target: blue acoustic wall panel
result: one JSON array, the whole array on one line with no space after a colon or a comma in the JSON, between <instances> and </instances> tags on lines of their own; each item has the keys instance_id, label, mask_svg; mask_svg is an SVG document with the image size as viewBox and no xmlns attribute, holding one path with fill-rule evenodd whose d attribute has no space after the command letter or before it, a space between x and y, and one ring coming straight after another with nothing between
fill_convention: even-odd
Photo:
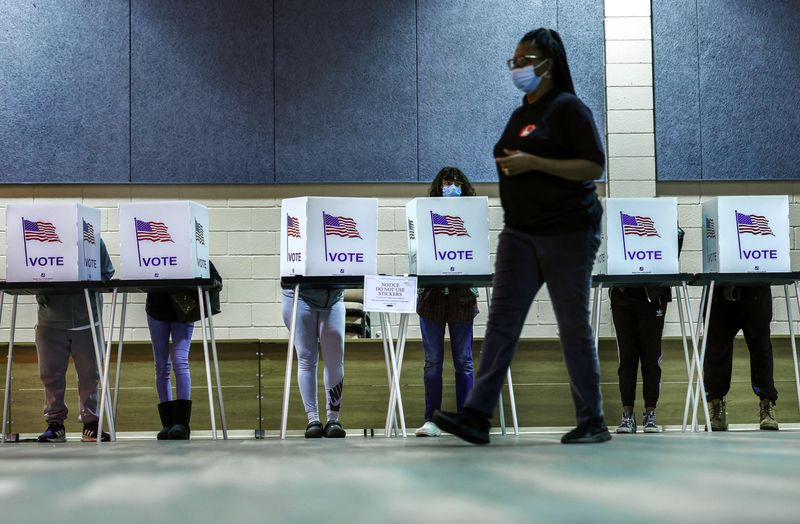
<instances>
[{"instance_id":1,"label":"blue acoustic wall panel","mask_svg":"<svg viewBox=\"0 0 800 524\"><path fill-rule=\"evenodd\" d=\"M701 121L698 73L698 31L696 11L696 0L676 0L668 2L653 2L652 8L654 63L654 87L657 175L661 180L675 180L698 179L702 177L701 153Z\"/></svg>"},{"instance_id":2,"label":"blue acoustic wall panel","mask_svg":"<svg viewBox=\"0 0 800 524\"><path fill-rule=\"evenodd\" d=\"M0 0L0 183L125 182L129 179L129 111L128 0L90 2L75 0L42 0L30 1Z\"/></svg>"},{"instance_id":3,"label":"blue acoustic wall panel","mask_svg":"<svg viewBox=\"0 0 800 524\"><path fill-rule=\"evenodd\" d=\"M193 0L131 0L131 73L132 183L265 183L274 181L273 144L273 75L272 4L261 0Z\"/></svg>"},{"instance_id":4,"label":"blue acoustic wall panel","mask_svg":"<svg viewBox=\"0 0 800 524\"><path fill-rule=\"evenodd\" d=\"M522 93L512 84L506 61L513 56L517 42L526 32L541 26L556 27L556 2L547 0L505 0L492 2L490 9L485 3L453 0L420 0L418 4L419 82L419 181L430 181L444 164L458 166L474 181L495 181L497 174L492 150L513 110L521 103Z\"/></svg>"},{"instance_id":5,"label":"blue acoustic wall panel","mask_svg":"<svg viewBox=\"0 0 800 524\"><path fill-rule=\"evenodd\" d=\"M601 138L605 142L606 137L605 118L606 107L605 98L604 8L604 0L558 0L558 24L557 29L563 40L577 96L591 109Z\"/></svg>"},{"instance_id":6,"label":"blue acoustic wall panel","mask_svg":"<svg viewBox=\"0 0 800 524\"><path fill-rule=\"evenodd\" d=\"M415 3L395 0L375 0L369 1L275 0L275 120L276 176L278 182L417 181L416 43Z\"/></svg>"},{"instance_id":7,"label":"blue acoustic wall panel","mask_svg":"<svg viewBox=\"0 0 800 524\"><path fill-rule=\"evenodd\" d=\"M659 180L756 180L800 178L800 150L797 146L800 141L800 103L800 64L796 56L800 47L800 10L796 1L751 2L746 0L681 0L678 12L675 2L667 6L653 5L656 93L656 137Z\"/></svg>"},{"instance_id":8,"label":"blue acoustic wall panel","mask_svg":"<svg viewBox=\"0 0 800 524\"><path fill-rule=\"evenodd\" d=\"M700 87L701 127L703 142L703 179L800 179L800 58L800 3L796 0L777 0L758 2L743 0L709 1L698 1L698 20L700 27Z\"/></svg>"}]
</instances>

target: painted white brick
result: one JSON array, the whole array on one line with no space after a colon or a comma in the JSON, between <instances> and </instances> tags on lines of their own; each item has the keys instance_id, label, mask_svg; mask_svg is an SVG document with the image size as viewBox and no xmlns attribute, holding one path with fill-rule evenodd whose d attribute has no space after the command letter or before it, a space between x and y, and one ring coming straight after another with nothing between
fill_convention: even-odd
<instances>
[{"instance_id":1,"label":"painted white brick","mask_svg":"<svg viewBox=\"0 0 800 524\"><path fill-rule=\"evenodd\" d=\"M651 39L651 18L644 16L642 17L621 17L607 18L605 21L605 32L606 40L646 40Z\"/></svg>"},{"instance_id":2,"label":"painted white brick","mask_svg":"<svg viewBox=\"0 0 800 524\"><path fill-rule=\"evenodd\" d=\"M702 228L702 208L699 204L687 205L678 204L678 219L679 223L684 229L691 228Z\"/></svg>"},{"instance_id":3,"label":"painted white brick","mask_svg":"<svg viewBox=\"0 0 800 524\"><path fill-rule=\"evenodd\" d=\"M253 324L251 314L252 304L242 304L228 303L221 307L222 311L215 319L215 329L217 324L223 325L227 327L248 327Z\"/></svg>"},{"instance_id":4,"label":"painted white brick","mask_svg":"<svg viewBox=\"0 0 800 524\"><path fill-rule=\"evenodd\" d=\"M228 233L228 253L232 255L258 255L266 253L277 253L277 249L278 245L277 241L278 231L273 232L234 232Z\"/></svg>"},{"instance_id":5,"label":"painted white brick","mask_svg":"<svg viewBox=\"0 0 800 524\"><path fill-rule=\"evenodd\" d=\"M281 213L280 208L256 208L251 210L251 229L254 231L280 231L280 225Z\"/></svg>"},{"instance_id":6,"label":"painted white brick","mask_svg":"<svg viewBox=\"0 0 800 524\"><path fill-rule=\"evenodd\" d=\"M274 255L270 256L258 256L250 257L252 260L252 274L253 278L263 279L266 278L277 278L280 272L280 264L279 255Z\"/></svg>"},{"instance_id":7,"label":"painted white brick","mask_svg":"<svg viewBox=\"0 0 800 524\"><path fill-rule=\"evenodd\" d=\"M245 303L250 304L268 302L272 300L275 295L275 288L278 284L276 280L254 280L244 279L242 280L228 280L224 282L224 286L227 291L227 297L226 301L232 303Z\"/></svg>"},{"instance_id":8,"label":"painted white brick","mask_svg":"<svg viewBox=\"0 0 800 524\"><path fill-rule=\"evenodd\" d=\"M649 17L651 13L650 6L650 0L605 0L604 7L604 12L606 17L624 17L628 16L635 17Z\"/></svg>"},{"instance_id":9,"label":"painted white brick","mask_svg":"<svg viewBox=\"0 0 800 524\"><path fill-rule=\"evenodd\" d=\"M213 257L226 254L228 249L228 233L223 231L217 232L212 230L209 235L209 241L210 255Z\"/></svg>"},{"instance_id":10,"label":"painted white brick","mask_svg":"<svg viewBox=\"0 0 800 524\"><path fill-rule=\"evenodd\" d=\"M392 208L378 208L378 222L377 226L379 231L395 231L395 210Z\"/></svg>"},{"instance_id":11,"label":"painted white brick","mask_svg":"<svg viewBox=\"0 0 800 524\"><path fill-rule=\"evenodd\" d=\"M607 87L624 86L648 86L652 87L653 81L652 64L610 64L606 64L606 77Z\"/></svg>"},{"instance_id":12,"label":"painted white brick","mask_svg":"<svg viewBox=\"0 0 800 524\"><path fill-rule=\"evenodd\" d=\"M653 110L653 96L652 87L640 86L621 86L619 87L609 87L607 90L607 110L621 110L638 109Z\"/></svg>"},{"instance_id":13,"label":"painted white brick","mask_svg":"<svg viewBox=\"0 0 800 524\"><path fill-rule=\"evenodd\" d=\"M611 182L630 180L641 181L654 180L655 176L655 157L622 157L618 158L612 157L608 161L608 175Z\"/></svg>"},{"instance_id":14,"label":"painted white brick","mask_svg":"<svg viewBox=\"0 0 800 524\"><path fill-rule=\"evenodd\" d=\"M227 231L251 231L251 211L247 209L211 208L209 210L209 226L212 231L222 230Z\"/></svg>"},{"instance_id":15,"label":"painted white brick","mask_svg":"<svg viewBox=\"0 0 800 524\"><path fill-rule=\"evenodd\" d=\"M613 40L606 42L606 63L611 64L631 64L652 63L652 40Z\"/></svg>"},{"instance_id":16,"label":"painted white brick","mask_svg":"<svg viewBox=\"0 0 800 524\"><path fill-rule=\"evenodd\" d=\"M212 261L225 282L229 277L231 278L252 278L253 257L245 256L222 256L214 257Z\"/></svg>"},{"instance_id":17,"label":"painted white brick","mask_svg":"<svg viewBox=\"0 0 800 524\"><path fill-rule=\"evenodd\" d=\"M609 184L609 196L618 198L623 197L652 197L656 196L656 183L654 179L647 181L618 181L616 182L612 180Z\"/></svg>"},{"instance_id":18,"label":"painted white brick","mask_svg":"<svg viewBox=\"0 0 800 524\"><path fill-rule=\"evenodd\" d=\"M654 157L654 134L642 133L640 134L612 134L608 136L608 151L609 157Z\"/></svg>"},{"instance_id":19,"label":"painted white brick","mask_svg":"<svg viewBox=\"0 0 800 524\"><path fill-rule=\"evenodd\" d=\"M382 231L378 236L378 253L394 254L401 253L407 253L408 245L407 235L405 231Z\"/></svg>"},{"instance_id":20,"label":"painted white brick","mask_svg":"<svg viewBox=\"0 0 800 524\"><path fill-rule=\"evenodd\" d=\"M608 111L607 118L608 131L610 134L615 133L653 133L654 128L653 119L653 112L645 110L619 110L617 111Z\"/></svg>"},{"instance_id":21,"label":"painted white brick","mask_svg":"<svg viewBox=\"0 0 800 524\"><path fill-rule=\"evenodd\" d=\"M184 200L190 200L210 208L227 207L227 191L222 187L215 185L205 185L201 186L186 185L179 186L177 194L179 199Z\"/></svg>"}]
</instances>

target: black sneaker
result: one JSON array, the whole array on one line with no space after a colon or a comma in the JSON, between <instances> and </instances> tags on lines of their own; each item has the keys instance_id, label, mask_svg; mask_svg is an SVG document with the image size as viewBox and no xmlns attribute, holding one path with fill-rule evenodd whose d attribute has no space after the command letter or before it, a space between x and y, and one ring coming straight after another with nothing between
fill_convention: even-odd
<instances>
[{"instance_id":1,"label":"black sneaker","mask_svg":"<svg viewBox=\"0 0 800 524\"><path fill-rule=\"evenodd\" d=\"M311 421L308 425L305 431L305 438L323 438L323 429L322 424L318 421Z\"/></svg>"},{"instance_id":2,"label":"black sneaker","mask_svg":"<svg viewBox=\"0 0 800 524\"><path fill-rule=\"evenodd\" d=\"M327 422L323 431L325 437L330 438L344 438L346 435L346 433L338 420L336 421L329 421Z\"/></svg>"},{"instance_id":3,"label":"black sneaker","mask_svg":"<svg viewBox=\"0 0 800 524\"><path fill-rule=\"evenodd\" d=\"M50 421L47 428L37 439L38 442L66 442L66 437L65 426L60 422Z\"/></svg>"},{"instance_id":4,"label":"black sneaker","mask_svg":"<svg viewBox=\"0 0 800 524\"><path fill-rule=\"evenodd\" d=\"M566 444L591 443L601 443L611 440L611 435L602 419L593 419L588 421L581 423L575 428L562 436L561 443Z\"/></svg>"},{"instance_id":5,"label":"black sneaker","mask_svg":"<svg viewBox=\"0 0 800 524\"><path fill-rule=\"evenodd\" d=\"M468 408L461 414L436 410L433 416L433 422L442 430L452 434L468 442L476 444L488 444L490 441L489 436L490 422L489 417L479 412Z\"/></svg>"},{"instance_id":6,"label":"black sneaker","mask_svg":"<svg viewBox=\"0 0 800 524\"><path fill-rule=\"evenodd\" d=\"M81 439L82 442L96 442L98 433L98 421L93 422L84 424L83 432ZM110 442L110 435L106 432L101 432L101 442Z\"/></svg>"}]
</instances>

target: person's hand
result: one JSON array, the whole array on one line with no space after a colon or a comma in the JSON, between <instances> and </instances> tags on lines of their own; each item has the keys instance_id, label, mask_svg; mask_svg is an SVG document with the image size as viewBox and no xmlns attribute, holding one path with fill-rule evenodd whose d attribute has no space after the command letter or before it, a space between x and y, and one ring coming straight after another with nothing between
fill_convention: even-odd
<instances>
[{"instance_id":1,"label":"person's hand","mask_svg":"<svg viewBox=\"0 0 800 524\"><path fill-rule=\"evenodd\" d=\"M503 149L506 156L495 159L500 169L501 173L507 176L512 176L529 171L537 169L539 157L531 154L516 150Z\"/></svg>"}]
</instances>

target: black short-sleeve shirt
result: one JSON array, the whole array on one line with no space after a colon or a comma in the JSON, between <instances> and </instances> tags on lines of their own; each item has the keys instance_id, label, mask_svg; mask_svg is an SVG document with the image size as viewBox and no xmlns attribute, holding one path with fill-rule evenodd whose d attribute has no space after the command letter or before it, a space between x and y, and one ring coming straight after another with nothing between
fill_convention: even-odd
<instances>
[{"instance_id":1,"label":"black short-sleeve shirt","mask_svg":"<svg viewBox=\"0 0 800 524\"><path fill-rule=\"evenodd\" d=\"M513 112L500 139L494 148L494 157L506 156L504 149L521 151L546 158L559 159L585 159L605 167L605 154L591 111L575 95L553 89L531 105L526 101ZM528 233L542 235L566 233L585 230L599 223L602 211L593 181L573 181L538 171L532 171L512 176L503 175L498 168L500 196L506 225Z\"/></svg>"}]
</instances>

